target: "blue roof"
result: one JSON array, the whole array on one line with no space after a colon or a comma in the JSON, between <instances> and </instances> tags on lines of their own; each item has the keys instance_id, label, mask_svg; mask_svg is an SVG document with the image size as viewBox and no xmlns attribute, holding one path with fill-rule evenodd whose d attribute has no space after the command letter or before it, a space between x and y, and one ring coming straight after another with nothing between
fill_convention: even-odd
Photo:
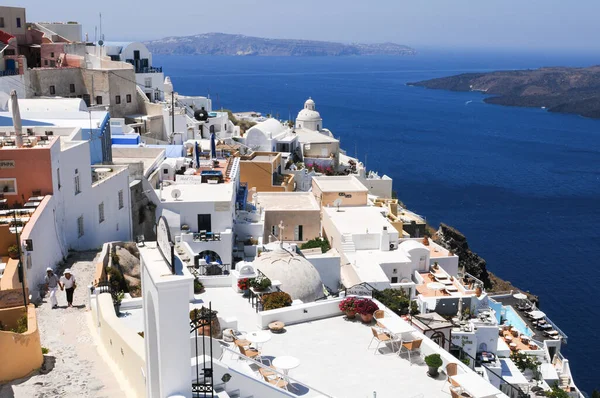
<instances>
[{"instance_id":1,"label":"blue roof","mask_svg":"<svg viewBox=\"0 0 600 398\"><path fill-rule=\"evenodd\" d=\"M26 127L31 126L53 126L53 124L45 122L36 121L24 119L22 121L22 126ZM0 116L0 126L13 126L13 122L12 117L10 117Z\"/></svg>"}]
</instances>

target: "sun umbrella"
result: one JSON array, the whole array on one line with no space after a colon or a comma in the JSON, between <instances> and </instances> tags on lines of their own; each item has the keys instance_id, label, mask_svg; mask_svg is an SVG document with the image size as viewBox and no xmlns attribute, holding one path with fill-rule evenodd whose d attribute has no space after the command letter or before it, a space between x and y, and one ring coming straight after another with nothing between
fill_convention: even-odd
<instances>
[{"instance_id":1,"label":"sun umbrella","mask_svg":"<svg viewBox=\"0 0 600 398\"><path fill-rule=\"evenodd\" d=\"M460 297L458 303L458 311L457 315L460 319L462 316L463 302L462 297Z\"/></svg>"},{"instance_id":2,"label":"sun umbrella","mask_svg":"<svg viewBox=\"0 0 600 398\"><path fill-rule=\"evenodd\" d=\"M194 147L195 157L196 167L198 168L200 165L200 161L199 163L200 157L200 148L198 142L197 140Z\"/></svg>"},{"instance_id":3,"label":"sun umbrella","mask_svg":"<svg viewBox=\"0 0 600 398\"><path fill-rule=\"evenodd\" d=\"M529 315L532 319L540 319L545 317L546 316L544 312L537 310L530 312Z\"/></svg>"},{"instance_id":4,"label":"sun umbrella","mask_svg":"<svg viewBox=\"0 0 600 398\"><path fill-rule=\"evenodd\" d=\"M514 294L513 296L515 299L522 300L526 299L528 297L524 294L519 292L519 293Z\"/></svg>"},{"instance_id":5,"label":"sun umbrella","mask_svg":"<svg viewBox=\"0 0 600 398\"><path fill-rule=\"evenodd\" d=\"M445 288L445 285L442 284L437 282L431 282L426 285L428 289L430 289L436 291L435 295L436 294L437 296L437 291Z\"/></svg>"},{"instance_id":6,"label":"sun umbrella","mask_svg":"<svg viewBox=\"0 0 600 398\"><path fill-rule=\"evenodd\" d=\"M214 133L211 133L210 139L211 149L211 159L216 159L216 138Z\"/></svg>"}]
</instances>

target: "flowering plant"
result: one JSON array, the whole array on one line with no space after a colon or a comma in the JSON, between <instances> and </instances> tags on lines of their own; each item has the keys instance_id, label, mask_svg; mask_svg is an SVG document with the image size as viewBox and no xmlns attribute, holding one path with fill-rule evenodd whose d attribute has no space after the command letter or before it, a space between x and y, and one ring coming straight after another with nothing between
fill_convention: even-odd
<instances>
[{"instance_id":1,"label":"flowering plant","mask_svg":"<svg viewBox=\"0 0 600 398\"><path fill-rule=\"evenodd\" d=\"M250 280L247 278L242 278L244 279L239 279L237 285L239 290L240 290L244 291L249 289L250 287Z\"/></svg>"},{"instance_id":2,"label":"flowering plant","mask_svg":"<svg viewBox=\"0 0 600 398\"><path fill-rule=\"evenodd\" d=\"M380 308L371 300L366 298L364 299L357 300L357 301L355 305L356 311L358 314L365 315L371 315Z\"/></svg>"},{"instance_id":3,"label":"flowering plant","mask_svg":"<svg viewBox=\"0 0 600 398\"><path fill-rule=\"evenodd\" d=\"M354 311L356 310L355 306L357 299L353 297L348 297L344 299L339 303L339 307L340 311L345 312L350 311Z\"/></svg>"}]
</instances>

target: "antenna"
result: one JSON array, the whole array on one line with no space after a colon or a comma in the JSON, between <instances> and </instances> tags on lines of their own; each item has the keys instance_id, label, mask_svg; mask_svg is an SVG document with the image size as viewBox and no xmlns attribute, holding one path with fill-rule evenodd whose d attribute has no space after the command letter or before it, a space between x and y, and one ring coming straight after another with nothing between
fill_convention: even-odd
<instances>
[{"instance_id":1,"label":"antenna","mask_svg":"<svg viewBox=\"0 0 600 398\"><path fill-rule=\"evenodd\" d=\"M180 198L181 194L181 191L178 189L173 189L171 193L172 198L176 201Z\"/></svg>"},{"instance_id":2,"label":"antenna","mask_svg":"<svg viewBox=\"0 0 600 398\"><path fill-rule=\"evenodd\" d=\"M102 29L102 16L100 11L99 16L99 26L100 40L103 40Z\"/></svg>"}]
</instances>

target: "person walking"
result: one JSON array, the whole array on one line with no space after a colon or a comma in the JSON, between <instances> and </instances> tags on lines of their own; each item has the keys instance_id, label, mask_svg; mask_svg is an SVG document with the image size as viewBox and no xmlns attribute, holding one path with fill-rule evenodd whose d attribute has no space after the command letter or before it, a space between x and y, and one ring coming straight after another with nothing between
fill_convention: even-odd
<instances>
[{"instance_id":1,"label":"person walking","mask_svg":"<svg viewBox=\"0 0 600 398\"><path fill-rule=\"evenodd\" d=\"M45 279L46 288L49 292L49 299L52 309L57 308L57 304L56 292L60 284L59 279L53 272L52 268L48 267L46 271L47 273Z\"/></svg>"},{"instance_id":2,"label":"person walking","mask_svg":"<svg viewBox=\"0 0 600 398\"><path fill-rule=\"evenodd\" d=\"M66 295L68 307L72 307L73 298L73 294L76 287L76 282L75 278L71 273L70 269L66 269L64 272L62 277L60 278L61 290L66 290Z\"/></svg>"}]
</instances>

